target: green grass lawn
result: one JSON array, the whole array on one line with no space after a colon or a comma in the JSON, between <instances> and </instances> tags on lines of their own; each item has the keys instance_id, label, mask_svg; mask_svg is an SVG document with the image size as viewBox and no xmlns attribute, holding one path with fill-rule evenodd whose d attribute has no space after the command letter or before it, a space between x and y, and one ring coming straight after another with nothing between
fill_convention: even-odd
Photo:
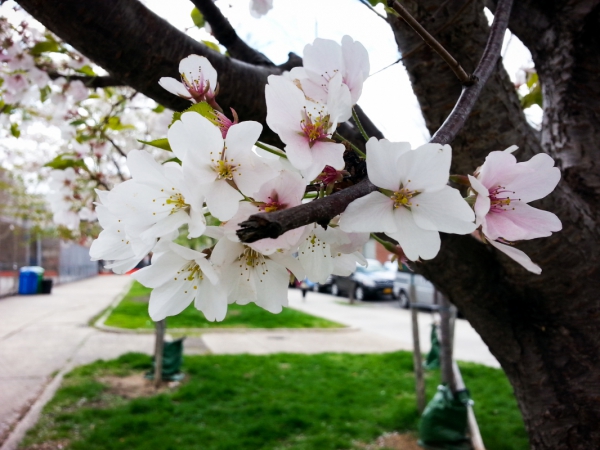
<instances>
[{"instance_id":1,"label":"green grass lawn","mask_svg":"<svg viewBox=\"0 0 600 450\"><path fill-rule=\"evenodd\" d=\"M328 328L342 327L342 325L298 311L286 307L280 314L273 314L253 304L241 306L236 304L228 305L227 316L223 322L210 322L205 319L204 315L191 305L179 315L167 318L167 328L212 328L216 327L241 328ZM151 290L135 281L129 292L111 313L104 323L109 326L131 329L150 329L155 327L148 314L148 300Z\"/></svg>"},{"instance_id":2,"label":"green grass lawn","mask_svg":"<svg viewBox=\"0 0 600 450\"><path fill-rule=\"evenodd\" d=\"M327 354L313 355L280 354L265 356L235 355L185 357L184 369L189 379L176 390L149 397L126 400L110 392L97 378L109 374L125 375L133 371L141 372L150 365L150 357L131 353L110 362L99 362L78 368L65 377L63 385L45 409L39 422L26 437L21 447L58 440L72 450L193 450L327 450L358 449L357 442L369 443L386 431L416 430L418 422L415 404L412 356L408 351L376 355ZM468 363L460 363L464 378L475 402L475 410L487 450L523 450L528 448L527 436L510 385L501 370ZM439 380L439 372L427 372L427 390L430 398Z\"/></svg>"}]
</instances>

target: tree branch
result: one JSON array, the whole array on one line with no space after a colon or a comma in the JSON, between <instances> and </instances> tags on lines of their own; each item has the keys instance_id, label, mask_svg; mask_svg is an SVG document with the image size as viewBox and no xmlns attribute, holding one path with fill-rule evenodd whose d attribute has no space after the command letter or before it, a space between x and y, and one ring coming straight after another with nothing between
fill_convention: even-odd
<instances>
[{"instance_id":1,"label":"tree branch","mask_svg":"<svg viewBox=\"0 0 600 450\"><path fill-rule=\"evenodd\" d=\"M198 9L209 23L212 29L212 34L222 45L226 47L230 55L237 59L254 65L265 66L274 66L273 62L268 59L265 55L259 52L248 45L238 36L235 30L216 4L211 0L192 0L192 2Z\"/></svg>"},{"instance_id":2,"label":"tree branch","mask_svg":"<svg viewBox=\"0 0 600 450\"><path fill-rule=\"evenodd\" d=\"M111 76L98 76L94 77L90 76L70 75L67 75L55 72L48 72L49 79L55 80L62 77L70 81L82 81L84 85L90 88L101 88L119 86L125 86L126 84L122 82L115 77Z\"/></svg>"},{"instance_id":3,"label":"tree branch","mask_svg":"<svg viewBox=\"0 0 600 450\"><path fill-rule=\"evenodd\" d=\"M469 76L455 58L442 46L440 42L433 37L397 0L388 0L388 6L394 9L403 20L412 28L434 51L439 54L452 70L464 86L469 86L473 85L475 81L472 76Z\"/></svg>"},{"instance_id":4,"label":"tree branch","mask_svg":"<svg viewBox=\"0 0 600 450\"><path fill-rule=\"evenodd\" d=\"M236 232L242 242L253 242L265 238L275 238L292 229L315 222L325 224L334 217L344 211L349 203L376 190L375 186L367 180L363 181L336 194L285 210L271 213L261 213L250 216L249 219L239 224L241 228ZM462 128L478 97L483 86L493 71L500 56L504 34L507 27L513 0L500 0L483 55L474 73L477 77L474 85L464 88L456 105L446 120L430 141L431 143L448 144Z\"/></svg>"}]
</instances>

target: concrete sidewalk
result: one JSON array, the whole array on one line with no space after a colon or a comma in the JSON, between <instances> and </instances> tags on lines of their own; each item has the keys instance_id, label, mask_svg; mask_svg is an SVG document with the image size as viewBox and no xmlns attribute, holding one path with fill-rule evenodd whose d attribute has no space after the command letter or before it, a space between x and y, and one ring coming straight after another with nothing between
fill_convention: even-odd
<instances>
[{"instance_id":1,"label":"concrete sidewalk","mask_svg":"<svg viewBox=\"0 0 600 450\"><path fill-rule=\"evenodd\" d=\"M131 351L151 353L154 341L152 335L123 335L101 332L88 326L88 321L111 304L114 299L128 288L131 281L130 277L107 275L55 287L51 295L17 296L0 299L0 445L4 441L14 424L24 416L55 374L65 368L88 363L98 359L111 359Z\"/></svg>"}]
</instances>

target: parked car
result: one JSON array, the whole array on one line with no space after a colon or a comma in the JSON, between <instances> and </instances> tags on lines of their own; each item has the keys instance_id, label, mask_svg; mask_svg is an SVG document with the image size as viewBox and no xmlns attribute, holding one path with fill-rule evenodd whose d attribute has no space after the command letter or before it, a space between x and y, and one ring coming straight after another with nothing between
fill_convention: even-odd
<instances>
[{"instance_id":1,"label":"parked car","mask_svg":"<svg viewBox=\"0 0 600 450\"><path fill-rule=\"evenodd\" d=\"M398 299L401 307L408 308L411 303L411 285L414 285L414 302L416 306L431 309L436 309L439 304L439 298L442 294L435 289L434 285L421 275L409 272L399 271L396 267L393 289L394 297ZM394 273L393 269L390 273Z\"/></svg>"},{"instance_id":2,"label":"parked car","mask_svg":"<svg viewBox=\"0 0 600 450\"><path fill-rule=\"evenodd\" d=\"M364 300L372 298L380 298L384 296L393 296L393 291L395 274L386 269L377 260L369 259L366 267L358 265L356 270L352 275L345 277L333 275L330 289L331 295L349 295L352 289L354 289L354 298L357 300Z\"/></svg>"}]
</instances>

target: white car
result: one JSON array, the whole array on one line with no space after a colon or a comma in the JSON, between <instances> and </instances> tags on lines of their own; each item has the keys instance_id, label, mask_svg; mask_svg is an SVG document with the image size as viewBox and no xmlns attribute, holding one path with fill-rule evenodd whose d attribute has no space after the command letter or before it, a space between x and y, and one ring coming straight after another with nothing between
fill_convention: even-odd
<instances>
[{"instance_id":1,"label":"white car","mask_svg":"<svg viewBox=\"0 0 600 450\"><path fill-rule=\"evenodd\" d=\"M396 275L393 286L393 291L394 297L398 299L401 307L408 308L413 303L417 306L432 309L438 308L441 295L436 289L433 284L426 279L421 275L413 273L398 271L396 264L394 269L389 270L396 270ZM411 292L416 297L411 300Z\"/></svg>"}]
</instances>

